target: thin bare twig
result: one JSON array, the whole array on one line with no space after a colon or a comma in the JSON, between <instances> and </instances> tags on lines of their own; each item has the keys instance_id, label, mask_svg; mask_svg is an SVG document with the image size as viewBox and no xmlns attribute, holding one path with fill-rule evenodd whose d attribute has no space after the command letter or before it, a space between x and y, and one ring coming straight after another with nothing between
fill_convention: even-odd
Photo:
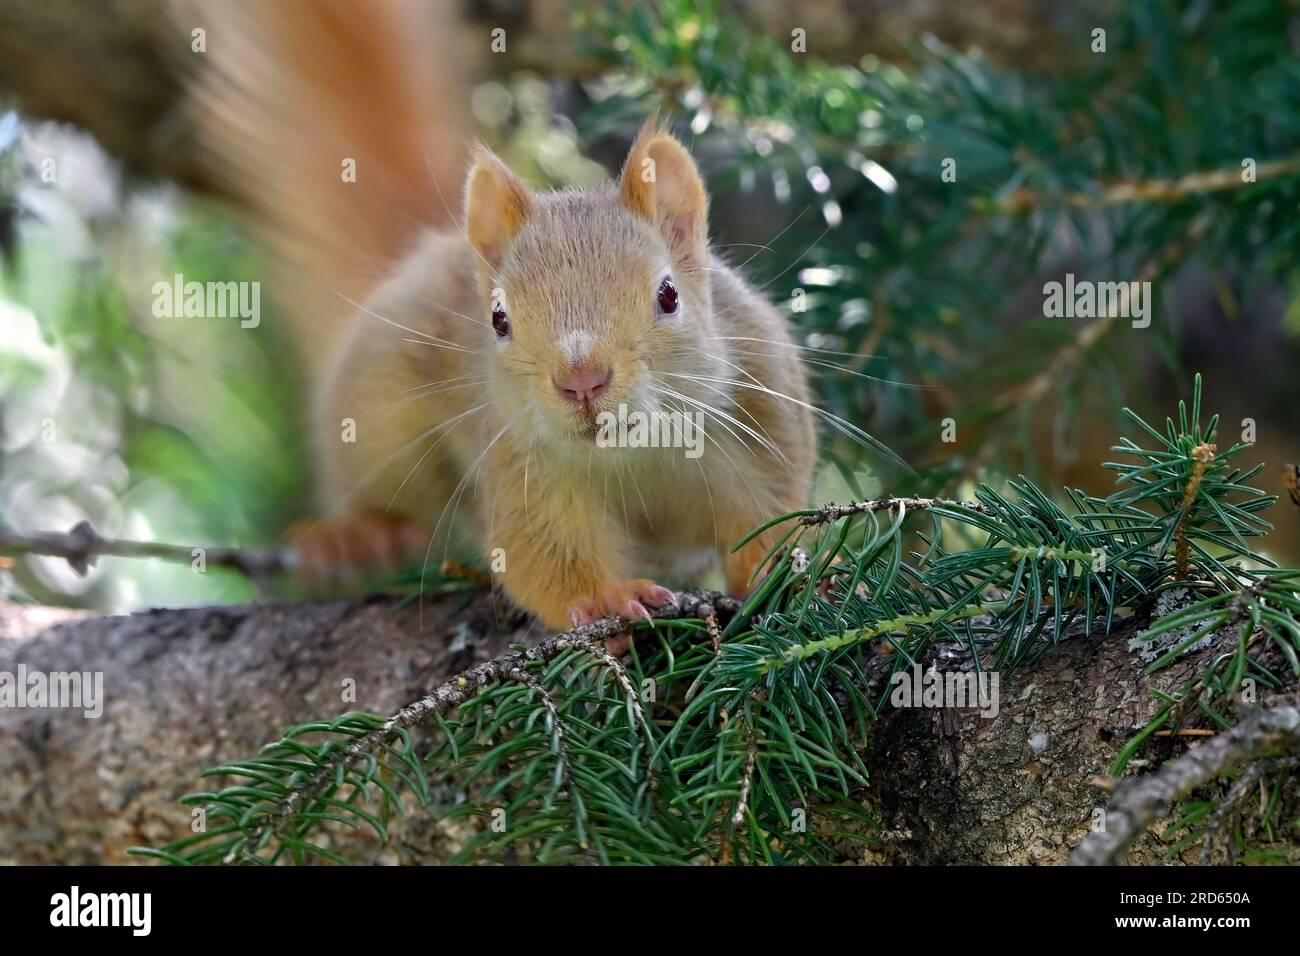
<instances>
[{"instance_id":1,"label":"thin bare twig","mask_svg":"<svg viewBox=\"0 0 1300 956\"><path fill-rule=\"evenodd\" d=\"M719 656L722 652L722 635L716 612L712 607L707 605L700 608L698 612L705 624L714 656Z\"/></svg>"},{"instance_id":2,"label":"thin bare twig","mask_svg":"<svg viewBox=\"0 0 1300 956\"><path fill-rule=\"evenodd\" d=\"M1203 840L1200 858L1200 865L1212 865L1215 847L1225 826L1231 818L1235 818L1238 807L1264 773L1264 763L1255 763L1250 766L1234 784L1209 819ZM1229 847L1228 855L1230 862L1232 854Z\"/></svg>"},{"instance_id":3,"label":"thin bare twig","mask_svg":"<svg viewBox=\"0 0 1300 956\"><path fill-rule=\"evenodd\" d=\"M1212 865L1215 844L1220 842L1220 835L1230 822L1238 817L1251 790L1258 784L1261 792L1260 815L1264 815L1267 798L1265 779L1267 774L1290 769L1300 763L1300 757L1293 756L1269 761L1261 761L1251 765L1228 793L1209 819L1203 839L1200 865ZM1235 855L1233 843L1226 842L1226 863L1231 863Z\"/></svg>"},{"instance_id":4,"label":"thin bare twig","mask_svg":"<svg viewBox=\"0 0 1300 956\"><path fill-rule=\"evenodd\" d=\"M1272 754L1279 749L1289 752L1300 752L1300 707L1282 706L1258 712L1232 728L1190 750L1152 774L1116 781L1113 798L1106 812L1104 830L1091 832L1069 858L1070 865L1107 865L1119 862L1133 841L1156 820L1168 815L1176 803L1197 788L1212 781L1231 768Z\"/></svg>"},{"instance_id":5,"label":"thin bare twig","mask_svg":"<svg viewBox=\"0 0 1300 956\"><path fill-rule=\"evenodd\" d=\"M573 806L577 826L581 829L580 808L574 802L575 790L571 773L572 764L569 753L566 729L558 707L554 699L539 679L529 671L519 667L509 671L504 677L509 681L521 684L530 688L538 695L548 714L557 751L557 774L564 782L569 801ZM580 844L583 850L589 849L584 839Z\"/></svg>"},{"instance_id":6,"label":"thin bare twig","mask_svg":"<svg viewBox=\"0 0 1300 956\"><path fill-rule=\"evenodd\" d=\"M799 525L812 526L829 523L851 515L903 508L910 510L927 510L940 507L946 507L976 511L991 516L996 516L994 510L982 503L949 499L913 497L900 498L896 497L887 497L849 503L845 505L827 504L811 514L805 515L799 518Z\"/></svg>"},{"instance_id":7,"label":"thin bare twig","mask_svg":"<svg viewBox=\"0 0 1300 956\"><path fill-rule=\"evenodd\" d=\"M192 564L200 560L203 566L217 566L231 568L259 581L289 569L293 563L293 549L250 549L234 547L200 547L107 538L100 535L89 522L83 520L67 532L43 532L20 534L0 528L0 555L12 556L33 555L50 556L65 559L77 574L84 575L98 557L153 558L177 563Z\"/></svg>"},{"instance_id":8,"label":"thin bare twig","mask_svg":"<svg viewBox=\"0 0 1300 956\"><path fill-rule=\"evenodd\" d=\"M1243 179L1240 165L1223 169L1194 172L1176 179L1129 180L1104 184L1098 192L1076 192L1042 195L1028 188L1020 188L991 206L997 212L1020 213L1053 201L1076 207L1106 206L1134 202L1175 202L1193 195L1239 188L1253 184ZM1254 183L1300 173L1300 159L1295 157L1258 164L1255 168Z\"/></svg>"},{"instance_id":9,"label":"thin bare twig","mask_svg":"<svg viewBox=\"0 0 1300 956\"><path fill-rule=\"evenodd\" d=\"M751 722L746 721L748 736L745 768L742 775L736 808L731 821L735 827L742 825L749 803L750 794L754 779L758 748L758 738L756 730ZM752 696L755 701L761 702L765 696L761 688L753 692Z\"/></svg>"}]
</instances>

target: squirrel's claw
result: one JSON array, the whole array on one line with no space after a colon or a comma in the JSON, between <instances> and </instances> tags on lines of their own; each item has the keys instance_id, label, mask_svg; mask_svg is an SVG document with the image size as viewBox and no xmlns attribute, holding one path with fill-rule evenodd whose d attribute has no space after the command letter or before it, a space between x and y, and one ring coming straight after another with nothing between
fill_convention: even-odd
<instances>
[{"instance_id":1,"label":"squirrel's claw","mask_svg":"<svg viewBox=\"0 0 1300 956\"><path fill-rule=\"evenodd\" d=\"M653 623L653 617L647 607L658 608L667 605L678 605L677 597L672 591L649 579L627 579L603 587L595 597L573 600L569 607L567 616L574 627L591 623L604 617L617 615L629 620L642 620ZM626 652L628 644L626 638L614 638L608 644L611 651L619 656Z\"/></svg>"}]
</instances>

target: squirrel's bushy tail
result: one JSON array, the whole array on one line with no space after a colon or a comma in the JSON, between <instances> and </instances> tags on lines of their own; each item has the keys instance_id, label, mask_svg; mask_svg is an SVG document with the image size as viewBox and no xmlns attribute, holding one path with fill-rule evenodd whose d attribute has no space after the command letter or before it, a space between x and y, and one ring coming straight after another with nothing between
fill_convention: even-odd
<instances>
[{"instance_id":1,"label":"squirrel's bushy tail","mask_svg":"<svg viewBox=\"0 0 1300 956\"><path fill-rule=\"evenodd\" d=\"M463 128L461 70L452 62L452 4L397 0L369 0L363 4L328 0L174 0L173 15L186 36L201 27L207 52L201 52L190 101L211 178L250 212L273 257L271 293L310 374L320 373L351 308L343 297L360 302L388 273L422 228L451 223L459 207Z\"/></svg>"}]
</instances>

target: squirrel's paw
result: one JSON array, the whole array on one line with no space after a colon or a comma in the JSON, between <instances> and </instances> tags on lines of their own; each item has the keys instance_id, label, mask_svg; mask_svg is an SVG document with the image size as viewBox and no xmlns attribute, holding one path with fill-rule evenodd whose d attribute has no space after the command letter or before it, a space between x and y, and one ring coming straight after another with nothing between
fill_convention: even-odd
<instances>
[{"instance_id":1,"label":"squirrel's paw","mask_svg":"<svg viewBox=\"0 0 1300 956\"><path fill-rule=\"evenodd\" d=\"M362 513L299 523L290 530L290 537L297 551L296 573L301 581L312 586L355 583L365 578L392 572L407 564L422 560L428 546L431 532L427 527L400 517L381 513Z\"/></svg>"},{"instance_id":2,"label":"squirrel's paw","mask_svg":"<svg viewBox=\"0 0 1300 956\"><path fill-rule=\"evenodd\" d=\"M677 598L670 589L661 586L652 580L641 578L618 581L601 587L596 595L573 600L568 610L568 616L571 624L576 627L613 615L618 615L630 620L634 619L653 620L646 606L657 608L667 604L677 605ZM619 635L606 642L607 649L616 657L622 657L629 650L630 640L627 636Z\"/></svg>"},{"instance_id":3,"label":"squirrel's paw","mask_svg":"<svg viewBox=\"0 0 1300 956\"><path fill-rule=\"evenodd\" d=\"M576 627L612 615L617 615L630 619L640 618L649 621L653 620L646 606L659 607L666 604L676 604L677 600L672 591L649 579L627 579L602 586L594 596L578 598L571 601L568 611L569 622Z\"/></svg>"}]
</instances>

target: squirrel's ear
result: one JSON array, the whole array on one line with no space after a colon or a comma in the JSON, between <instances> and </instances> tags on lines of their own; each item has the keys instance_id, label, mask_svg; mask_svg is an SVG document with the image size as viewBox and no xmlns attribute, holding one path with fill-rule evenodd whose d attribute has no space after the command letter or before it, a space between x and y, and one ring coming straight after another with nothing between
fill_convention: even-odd
<instances>
[{"instance_id":1,"label":"squirrel's ear","mask_svg":"<svg viewBox=\"0 0 1300 956\"><path fill-rule=\"evenodd\" d=\"M707 223L708 197L695 163L684 146L665 129L656 118L651 118L642 128L628 155L620 178L620 198L625 207L656 225L676 260L691 264L702 264L707 256Z\"/></svg>"},{"instance_id":2,"label":"squirrel's ear","mask_svg":"<svg viewBox=\"0 0 1300 956\"><path fill-rule=\"evenodd\" d=\"M510 242L522 227L533 209L533 197L527 185L510 171L503 161L487 147L481 144L475 149L472 166L467 179L465 204L467 235L473 247L484 260L494 268L499 265Z\"/></svg>"}]
</instances>

